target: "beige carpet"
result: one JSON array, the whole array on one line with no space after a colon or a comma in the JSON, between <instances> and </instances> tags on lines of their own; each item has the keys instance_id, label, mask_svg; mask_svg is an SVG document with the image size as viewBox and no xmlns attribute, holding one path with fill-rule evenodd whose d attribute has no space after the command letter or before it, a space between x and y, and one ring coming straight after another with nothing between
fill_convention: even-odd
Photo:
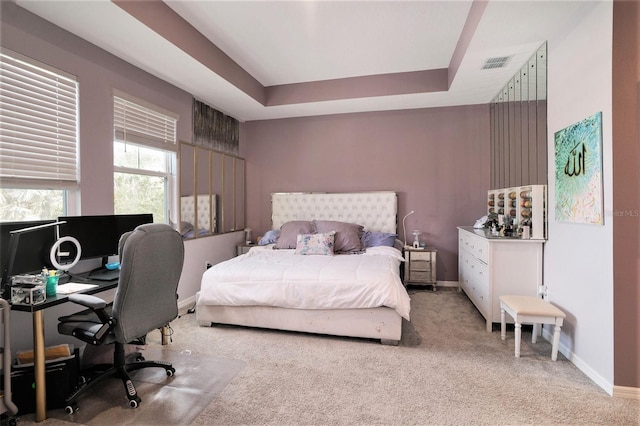
<instances>
[{"instance_id":1,"label":"beige carpet","mask_svg":"<svg viewBox=\"0 0 640 426\"><path fill-rule=\"evenodd\" d=\"M530 331L523 332L522 358L513 357L513 332L503 343L497 325L492 334L484 332L484 320L463 294L445 289L436 291L412 291L412 322L405 322L402 342L396 347L383 345L375 341L225 326L199 327L193 315L185 315L173 323L174 335L168 351L241 362L244 366L215 397L194 393L189 400L174 401L176 406L189 406L194 414L179 421L157 414L166 412L167 396L159 386L156 396L143 398L143 404L154 408L146 412L121 407L102 417L95 417L89 424L176 424L227 425L240 424L309 425L382 424L386 425L537 424L640 425L640 405L638 401L610 397L561 355L556 363L550 360L551 344L543 339L532 345ZM68 424L57 415L46 424ZM158 346L159 338L155 332L151 337L151 346ZM225 374L210 370L207 374Z\"/></svg>"}]
</instances>

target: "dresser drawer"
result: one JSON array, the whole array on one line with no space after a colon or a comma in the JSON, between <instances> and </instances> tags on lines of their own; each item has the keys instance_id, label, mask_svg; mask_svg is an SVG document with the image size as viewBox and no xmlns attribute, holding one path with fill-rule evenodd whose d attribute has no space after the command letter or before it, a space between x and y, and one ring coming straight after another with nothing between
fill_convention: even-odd
<instances>
[{"instance_id":1,"label":"dresser drawer","mask_svg":"<svg viewBox=\"0 0 640 426\"><path fill-rule=\"evenodd\" d=\"M489 243L486 239L480 238L465 232L461 232L459 240L460 248L465 250L471 254L472 256L485 263L488 263Z\"/></svg>"}]
</instances>

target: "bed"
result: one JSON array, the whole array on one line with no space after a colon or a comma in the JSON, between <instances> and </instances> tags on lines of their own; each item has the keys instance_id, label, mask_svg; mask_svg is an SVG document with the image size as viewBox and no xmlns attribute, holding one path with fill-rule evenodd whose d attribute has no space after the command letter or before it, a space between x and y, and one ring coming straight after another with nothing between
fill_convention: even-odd
<instances>
[{"instance_id":1,"label":"bed","mask_svg":"<svg viewBox=\"0 0 640 426\"><path fill-rule=\"evenodd\" d=\"M227 324L361 338L378 339L384 344L398 344L401 339L403 319L409 320L410 300L399 276L402 254L397 244L388 244L390 238L394 242L397 231L397 196L393 191L359 193L272 193L272 232L280 235L273 243L253 248L247 253L216 265L203 274L200 290L197 295L196 315L200 325ZM350 236L355 227L368 242L365 247L357 245ZM385 244L369 243L384 236Z\"/></svg>"}]
</instances>

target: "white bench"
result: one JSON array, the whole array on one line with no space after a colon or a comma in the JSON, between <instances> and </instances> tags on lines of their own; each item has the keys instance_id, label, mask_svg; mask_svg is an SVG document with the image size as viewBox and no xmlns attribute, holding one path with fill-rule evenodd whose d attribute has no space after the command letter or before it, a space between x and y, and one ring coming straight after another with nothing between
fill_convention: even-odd
<instances>
[{"instance_id":1,"label":"white bench","mask_svg":"<svg viewBox=\"0 0 640 426\"><path fill-rule=\"evenodd\" d=\"M505 341L506 335L506 320L505 313L507 313L514 319L515 325L515 356L520 358L521 325L524 323L533 323L532 341L535 345L539 333L541 324L554 324L554 330L551 359L556 362L558 349L560 333L564 318L566 317L565 313L547 301L537 297L527 296L506 295L500 297L501 319L501 339Z\"/></svg>"}]
</instances>

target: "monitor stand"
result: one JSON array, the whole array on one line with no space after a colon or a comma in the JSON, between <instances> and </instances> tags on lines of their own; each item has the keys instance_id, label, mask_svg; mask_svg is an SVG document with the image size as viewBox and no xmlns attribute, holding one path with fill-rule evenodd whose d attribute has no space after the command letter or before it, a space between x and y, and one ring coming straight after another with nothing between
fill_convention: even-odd
<instances>
[{"instance_id":1,"label":"monitor stand","mask_svg":"<svg viewBox=\"0 0 640 426\"><path fill-rule=\"evenodd\" d=\"M92 280L103 281L111 281L119 279L119 274L120 270L118 269L111 270L106 268L106 265L108 261L108 257L102 257L102 266L98 268L93 270L89 273L88 278Z\"/></svg>"},{"instance_id":2,"label":"monitor stand","mask_svg":"<svg viewBox=\"0 0 640 426\"><path fill-rule=\"evenodd\" d=\"M105 268L99 268L90 272L88 278L92 280L103 281L111 281L119 279L119 270L109 270Z\"/></svg>"}]
</instances>

